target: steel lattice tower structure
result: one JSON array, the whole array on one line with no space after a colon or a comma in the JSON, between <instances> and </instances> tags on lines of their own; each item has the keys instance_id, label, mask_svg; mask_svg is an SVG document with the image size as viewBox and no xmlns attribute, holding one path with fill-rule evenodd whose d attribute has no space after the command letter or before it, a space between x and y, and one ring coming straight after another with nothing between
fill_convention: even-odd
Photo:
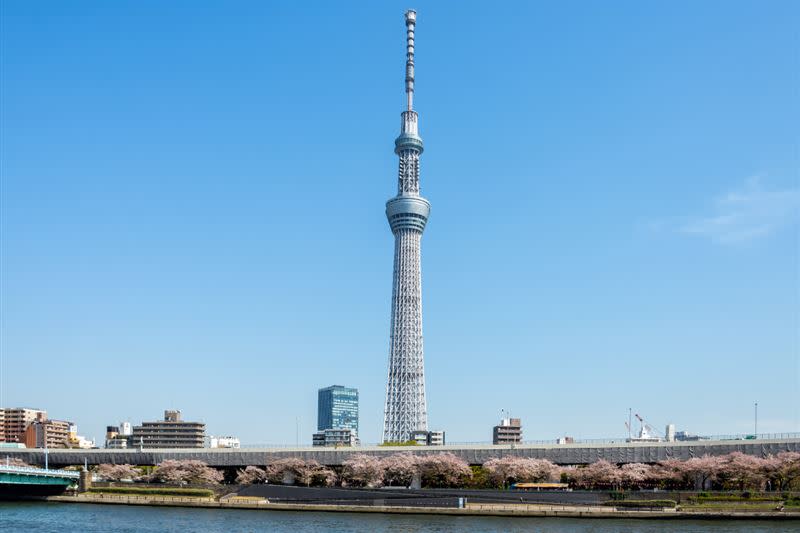
<instances>
[{"instance_id":1,"label":"steel lattice tower structure","mask_svg":"<svg viewBox=\"0 0 800 533\"><path fill-rule=\"evenodd\" d=\"M384 419L383 442L407 441L415 430L428 430L425 389L422 321L421 262L421 239L430 211L430 203L419 194L420 156L423 151L423 144L418 132L418 115L413 109L414 83L414 44L416 11L410 10L405 13L407 40L405 88L407 96L407 110L402 112L400 136L395 140L395 152L399 157L398 194L386 203L386 214L395 239L392 301L391 308L390 349Z\"/></svg>"}]
</instances>

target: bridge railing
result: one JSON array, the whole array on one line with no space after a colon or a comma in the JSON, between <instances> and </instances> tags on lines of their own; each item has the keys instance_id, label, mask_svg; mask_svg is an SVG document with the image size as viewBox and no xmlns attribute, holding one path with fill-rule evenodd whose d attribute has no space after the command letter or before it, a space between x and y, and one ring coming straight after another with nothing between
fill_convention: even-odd
<instances>
[{"instance_id":1,"label":"bridge railing","mask_svg":"<svg viewBox=\"0 0 800 533\"><path fill-rule=\"evenodd\" d=\"M0 464L0 472L45 476L49 476L79 479L80 473L75 471L55 469L45 469L33 467L29 467L9 465Z\"/></svg>"}]
</instances>

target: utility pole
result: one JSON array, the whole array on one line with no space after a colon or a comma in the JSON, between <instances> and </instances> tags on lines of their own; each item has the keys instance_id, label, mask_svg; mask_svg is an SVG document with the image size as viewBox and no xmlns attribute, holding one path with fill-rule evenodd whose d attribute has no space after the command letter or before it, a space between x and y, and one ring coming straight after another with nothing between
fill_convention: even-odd
<instances>
[{"instance_id":1,"label":"utility pole","mask_svg":"<svg viewBox=\"0 0 800 533\"><path fill-rule=\"evenodd\" d=\"M757 400L754 404L754 436L757 440L758 436L758 404Z\"/></svg>"}]
</instances>

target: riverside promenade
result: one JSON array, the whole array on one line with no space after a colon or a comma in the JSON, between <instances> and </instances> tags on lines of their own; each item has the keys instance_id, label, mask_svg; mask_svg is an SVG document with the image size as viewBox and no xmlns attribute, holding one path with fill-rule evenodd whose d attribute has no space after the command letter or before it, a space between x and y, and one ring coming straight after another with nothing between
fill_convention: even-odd
<instances>
[{"instance_id":1,"label":"riverside promenade","mask_svg":"<svg viewBox=\"0 0 800 533\"><path fill-rule=\"evenodd\" d=\"M262 466L284 458L294 457L306 460L315 460L326 466L338 466L354 454L365 454L381 457L401 452L425 455L449 452L473 465L480 465L492 458L510 456L545 459L560 465L572 465L589 464L602 459L618 464L633 463L653 463L669 459L685 460L706 455L724 455L734 452L763 457L789 451L800 452L800 434L788 434L781 436L746 440L739 438L677 442L627 442L621 441L586 442L570 444L537 444L527 443L512 445L458 444L443 446L367 446L340 448L306 447L286 447L227 449L50 449L48 455L49 464L53 467L77 465L117 464L156 465L166 460L200 460L211 466L219 468L231 467ZM44 464L46 450L40 449L4 449L1 455L19 459L29 464Z\"/></svg>"},{"instance_id":2,"label":"riverside promenade","mask_svg":"<svg viewBox=\"0 0 800 533\"><path fill-rule=\"evenodd\" d=\"M74 496L53 496L46 498L47 501L60 503L182 507L199 508L265 510L273 511L405 514L465 516L595 518L672 519L687 519L800 520L800 511L715 511L666 508L635 510L605 506L538 504L507 504L467 503L461 508L444 507L327 504L273 503L266 499L252 498L240 498L233 495L219 499L164 496L148 496L93 494L83 494Z\"/></svg>"}]
</instances>

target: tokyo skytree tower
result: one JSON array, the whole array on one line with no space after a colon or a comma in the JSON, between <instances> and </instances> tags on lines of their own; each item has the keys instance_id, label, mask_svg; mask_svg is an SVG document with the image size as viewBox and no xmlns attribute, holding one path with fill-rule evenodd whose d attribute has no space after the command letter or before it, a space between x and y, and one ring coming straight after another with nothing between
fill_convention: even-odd
<instances>
[{"instance_id":1,"label":"tokyo skytree tower","mask_svg":"<svg viewBox=\"0 0 800 533\"><path fill-rule=\"evenodd\" d=\"M407 97L407 110L401 113L401 134L395 141L395 152L399 157L398 194L386 203L386 213L395 241L390 336L390 348L383 435L383 442L399 442L410 440L413 431L428 429L425 389L422 320L421 265L420 241L430 213L430 203L419 194L420 155L424 145L418 134L418 115L413 109L414 83L414 44L416 12L410 9L405 15L407 31L407 51L405 84Z\"/></svg>"}]
</instances>

